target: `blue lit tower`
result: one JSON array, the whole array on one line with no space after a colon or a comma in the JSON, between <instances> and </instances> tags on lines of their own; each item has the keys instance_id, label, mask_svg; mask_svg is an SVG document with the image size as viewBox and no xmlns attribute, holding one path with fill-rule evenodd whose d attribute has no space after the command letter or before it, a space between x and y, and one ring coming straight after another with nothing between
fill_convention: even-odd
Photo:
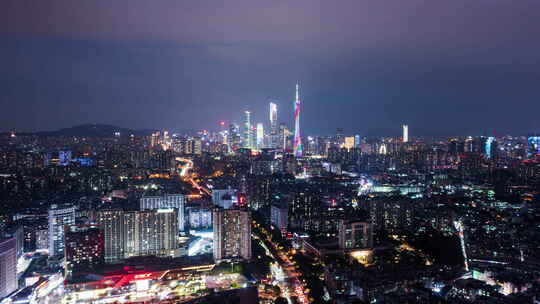
<instances>
[{"instance_id":1,"label":"blue lit tower","mask_svg":"<svg viewBox=\"0 0 540 304\"><path fill-rule=\"evenodd\" d=\"M300 115L300 107L299 90L299 86L300 85L296 84L296 92L295 107L294 114L295 124L294 145L294 153L295 157L302 157L302 147L300 131L300 121L299 123Z\"/></svg>"}]
</instances>

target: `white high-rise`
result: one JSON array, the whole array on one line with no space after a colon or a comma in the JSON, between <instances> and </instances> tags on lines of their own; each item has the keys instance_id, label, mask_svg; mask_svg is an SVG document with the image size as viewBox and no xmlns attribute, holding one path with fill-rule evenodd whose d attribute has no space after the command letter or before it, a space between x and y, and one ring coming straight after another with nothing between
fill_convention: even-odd
<instances>
[{"instance_id":1,"label":"white high-rise","mask_svg":"<svg viewBox=\"0 0 540 304\"><path fill-rule=\"evenodd\" d=\"M49 248L49 256L52 257L57 256L64 255L65 244L64 241L64 227L67 225L71 225L75 224L75 206L64 206L52 205L48 212Z\"/></svg>"},{"instance_id":2,"label":"white high-rise","mask_svg":"<svg viewBox=\"0 0 540 304\"><path fill-rule=\"evenodd\" d=\"M182 194L167 194L160 196L143 196L140 200L140 210L155 210L160 209L173 208L177 210L178 220L178 227L180 231L184 231L185 225L185 216L184 212L185 206L185 196Z\"/></svg>"},{"instance_id":3,"label":"white high-rise","mask_svg":"<svg viewBox=\"0 0 540 304\"><path fill-rule=\"evenodd\" d=\"M270 148L277 148L279 140L278 139L278 134L277 113L277 105L271 101L270 106Z\"/></svg>"},{"instance_id":4,"label":"white high-rise","mask_svg":"<svg viewBox=\"0 0 540 304\"><path fill-rule=\"evenodd\" d=\"M403 142L405 143L409 141L409 138L408 125L404 125L402 126L403 130Z\"/></svg>"},{"instance_id":5,"label":"white high-rise","mask_svg":"<svg viewBox=\"0 0 540 304\"><path fill-rule=\"evenodd\" d=\"M256 127L256 141L257 149L260 150L260 149L264 148L264 128L262 123L258 123Z\"/></svg>"},{"instance_id":6,"label":"white high-rise","mask_svg":"<svg viewBox=\"0 0 540 304\"><path fill-rule=\"evenodd\" d=\"M244 131L244 145L243 143L244 148L250 149L253 148L252 138L251 121L251 115L250 111L245 111Z\"/></svg>"}]
</instances>

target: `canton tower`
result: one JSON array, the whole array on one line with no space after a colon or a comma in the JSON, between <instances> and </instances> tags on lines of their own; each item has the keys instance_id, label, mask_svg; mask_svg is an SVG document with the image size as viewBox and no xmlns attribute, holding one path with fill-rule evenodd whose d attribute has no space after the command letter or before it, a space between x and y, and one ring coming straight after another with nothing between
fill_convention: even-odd
<instances>
[{"instance_id":1,"label":"canton tower","mask_svg":"<svg viewBox=\"0 0 540 304\"><path fill-rule=\"evenodd\" d=\"M302 157L302 145L300 131L300 121L299 123L300 115L300 107L299 90L299 86L297 82L296 87L296 93L295 106L294 113L295 125L294 144L294 148L293 146L295 158L296 157Z\"/></svg>"}]
</instances>

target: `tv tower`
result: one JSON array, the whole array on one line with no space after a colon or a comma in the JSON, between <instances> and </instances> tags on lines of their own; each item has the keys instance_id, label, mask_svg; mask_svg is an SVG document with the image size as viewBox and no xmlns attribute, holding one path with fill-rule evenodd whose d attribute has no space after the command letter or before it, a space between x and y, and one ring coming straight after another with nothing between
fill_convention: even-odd
<instances>
[{"instance_id":1,"label":"tv tower","mask_svg":"<svg viewBox=\"0 0 540 304\"><path fill-rule=\"evenodd\" d=\"M300 121L299 123L300 115L300 108L299 89L299 85L297 82L296 87L296 93L295 106L294 113L295 125L294 144L293 148L295 157L302 157L302 147L300 131Z\"/></svg>"}]
</instances>

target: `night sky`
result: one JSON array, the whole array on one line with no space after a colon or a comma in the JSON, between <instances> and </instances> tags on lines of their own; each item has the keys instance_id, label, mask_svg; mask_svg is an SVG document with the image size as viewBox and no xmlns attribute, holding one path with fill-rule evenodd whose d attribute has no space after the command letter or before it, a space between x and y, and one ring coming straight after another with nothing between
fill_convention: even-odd
<instances>
[{"instance_id":1,"label":"night sky","mask_svg":"<svg viewBox=\"0 0 540 304\"><path fill-rule=\"evenodd\" d=\"M278 100L278 119L292 126L294 87L297 80L301 83L302 106L301 123L304 134L333 134L339 126L349 134L399 136L401 123L409 123L411 135L441 135L522 134L540 130L540 0L418 0L374 1L252 0L140 1L136 0L40 1L2 0L0 8L0 130L14 129L20 131L51 130L86 123L103 123L138 129L155 128L175 130L217 128L219 120L241 122L243 110L253 111L254 123L262 121L268 126L268 103L270 99Z\"/></svg>"}]
</instances>

